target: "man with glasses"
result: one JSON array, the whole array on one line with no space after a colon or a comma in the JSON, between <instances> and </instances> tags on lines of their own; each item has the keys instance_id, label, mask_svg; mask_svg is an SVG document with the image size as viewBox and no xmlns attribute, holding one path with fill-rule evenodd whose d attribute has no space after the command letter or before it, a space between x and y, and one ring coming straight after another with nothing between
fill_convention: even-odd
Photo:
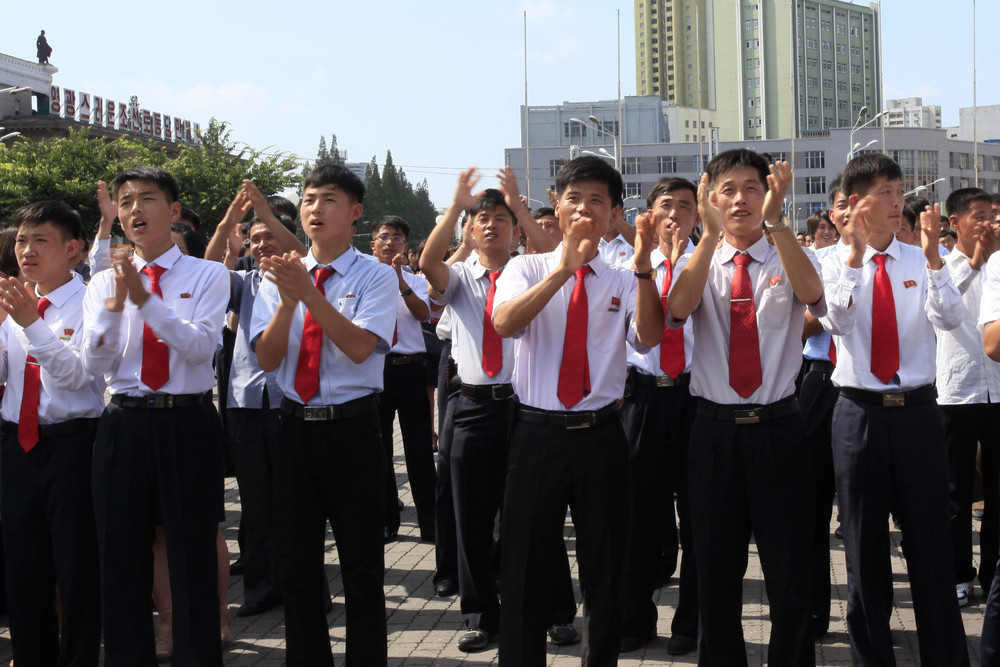
<instances>
[{"instance_id":1,"label":"man with glasses","mask_svg":"<svg viewBox=\"0 0 1000 667\"><path fill-rule=\"evenodd\" d=\"M423 277L403 271L402 266L406 255L409 226L400 216L386 215L372 223L372 254L379 262L391 266L397 274L399 292L397 321L390 352L385 357L383 392L378 396L383 444L388 458L392 462L394 415L398 414L404 447L407 472L416 509L421 541L434 542L435 473L432 446L431 410L426 388L426 374L423 366L426 348L420 323L429 318L428 285ZM400 508L394 470L391 464L387 471L386 496L385 542L391 542L399 534Z\"/></svg>"}]
</instances>

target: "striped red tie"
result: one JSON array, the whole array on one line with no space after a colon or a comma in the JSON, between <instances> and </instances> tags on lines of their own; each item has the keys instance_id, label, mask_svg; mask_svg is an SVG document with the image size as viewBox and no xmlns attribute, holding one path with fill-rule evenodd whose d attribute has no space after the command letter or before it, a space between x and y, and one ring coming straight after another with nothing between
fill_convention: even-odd
<instances>
[{"instance_id":1,"label":"striped red tie","mask_svg":"<svg viewBox=\"0 0 1000 667\"><path fill-rule=\"evenodd\" d=\"M575 273L577 282L571 295L567 313L567 319L557 392L557 396L567 409L575 405L586 395L590 393L590 384L589 363L587 355L588 304L585 286L585 277L590 270L589 266L583 265Z\"/></svg>"},{"instance_id":2,"label":"striped red tie","mask_svg":"<svg viewBox=\"0 0 1000 667\"><path fill-rule=\"evenodd\" d=\"M750 254L738 253L733 258L736 268L733 278L731 290L731 319L729 369L730 385L741 397L747 398L762 384L762 376L758 332L752 286L747 267L751 259Z\"/></svg>"},{"instance_id":3,"label":"striped red tie","mask_svg":"<svg viewBox=\"0 0 1000 667\"><path fill-rule=\"evenodd\" d=\"M38 412L40 392L40 367L33 355L27 355L25 365L23 383L23 388L18 425L18 440L25 452L29 452L39 441L38 424ZM42 297L37 302L38 317L44 319L44 314L51 302L46 298Z\"/></svg>"},{"instance_id":4,"label":"striped red tie","mask_svg":"<svg viewBox=\"0 0 1000 667\"><path fill-rule=\"evenodd\" d=\"M315 319L311 312L307 310L304 319L303 330L294 385L295 390L302 402L307 403L319 391L319 371L323 332L321 327ZM326 279L335 272L331 267L315 268L313 272L315 285L322 295L326 293L323 284Z\"/></svg>"}]
</instances>

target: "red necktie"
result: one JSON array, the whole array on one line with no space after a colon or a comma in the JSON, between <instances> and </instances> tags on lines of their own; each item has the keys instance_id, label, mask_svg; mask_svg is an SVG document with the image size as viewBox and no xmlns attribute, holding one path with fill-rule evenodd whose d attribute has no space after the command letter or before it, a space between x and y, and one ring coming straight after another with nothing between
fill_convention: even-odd
<instances>
[{"instance_id":1,"label":"red necktie","mask_svg":"<svg viewBox=\"0 0 1000 667\"><path fill-rule=\"evenodd\" d=\"M566 408L570 408L579 402L586 395L590 393L590 383L589 364L587 354L588 305L586 289L584 285L585 277L590 270L589 266L583 265L575 273L577 281L571 296L567 313L567 319L557 392L557 396Z\"/></svg>"},{"instance_id":2,"label":"red necktie","mask_svg":"<svg viewBox=\"0 0 1000 667\"><path fill-rule=\"evenodd\" d=\"M140 380L155 392L169 380L169 347L159 339L148 324L144 324L141 370ZM150 279L152 294L162 297L159 280L166 268L160 266L147 264L142 270Z\"/></svg>"},{"instance_id":3,"label":"red necktie","mask_svg":"<svg viewBox=\"0 0 1000 667\"><path fill-rule=\"evenodd\" d=\"M18 440L25 452L29 452L37 443L39 439L38 428L38 412L40 389L40 367L33 355L27 355L24 372L22 399L20 409L18 425ZM49 300L43 297L37 301L37 311L40 319L44 317L44 313L50 304Z\"/></svg>"},{"instance_id":4,"label":"red necktie","mask_svg":"<svg viewBox=\"0 0 1000 667\"><path fill-rule=\"evenodd\" d=\"M684 336L683 329L671 329L665 325L663 338L660 347L660 367L663 372L672 378L676 378L683 372L685 365ZM668 301L668 295L672 282L672 263L670 259L666 259L664 263L666 271L661 292L661 299L664 312L667 313Z\"/></svg>"},{"instance_id":5,"label":"red necktie","mask_svg":"<svg viewBox=\"0 0 1000 667\"><path fill-rule=\"evenodd\" d=\"M831 362L835 367L837 362L836 351L836 347L833 339L831 335L828 354L830 363Z\"/></svg>"},{"instance_id":6,"label":"red necktie","mask_svg":"<svg viewBox=\"0 0 1000 667\"><path fill-rule=\"evenodd\" d=\"M883 383L890 384L899 366L899 343L894 300L890 280L885 267L887 254L875 254L872 258L878 265L874 278L872 312L871 371Z\"/></svg>"},{"instance_id":7,"label":"red necktie","mask_svg":"<svg viewBox=\"0 0 1000 667\"><path fill-rule=\"evenodd\" d=\"M320 357L323 333L320 325L314 318L311 312L307 310L304 319L303 330L294 386L296 392L303 403L307 403L318 391L319 381ZM315 287L325 295L323 284L327 278L335 272L331 267L313 269Z\"/></svg>"},{"instance_id":8,"label":"red necktie","mask_svg":"<svg viewBox=\"0 0 1000 667\"><path fill-rule=\"evenodd\" d=\"M496 282L500 274L499 270L487 274L491 284L487 297L484 314L482 348L482 368L490 378L495 377L502 368L502 342L493 325L492 320L493 306L496 289Z\"/></svg>"},{"instance_id":9,"label":"red necktie","mask_svg":"<svg viewBox=\"0 0 1000 667\"><path fill-rule=\"evenodd\" d=\"M747 265L751 260L750 254L738 253L733 258L736 268L731 285L731 322L729 360L729 384L742 398L747 398L761 385L762 379L758 333L752 287Z\"/></svg>"}]
</instances>

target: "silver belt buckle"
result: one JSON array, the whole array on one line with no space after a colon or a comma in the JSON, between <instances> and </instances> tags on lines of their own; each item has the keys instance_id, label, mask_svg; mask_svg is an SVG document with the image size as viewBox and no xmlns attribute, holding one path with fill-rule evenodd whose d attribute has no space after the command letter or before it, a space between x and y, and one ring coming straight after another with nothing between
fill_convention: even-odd
<instances>
[{"instance_id":1,"label":"silver belt buckle","mask_svg":"<svg viewBox=\"0 0 1000 667\"><path fill-rule=\"evenodd\" d=\"M303 421L326 421L328 418L328 406L303 406Z\"/></svg>"},{"instance_id":2,"label":"silver belt buckle","mask_svg":"<svg viewBox=\"0 0 1000 667\"><path fill-rule=\"evenodd\" d=\"M883 394L883 407L905 407L906 403L905 397L905 393L894 393L892 394Z\"/></svg>"},{"instance_id":3,"label":"silver belt buckle","mask_svg":"<svg viewBox=\"0 0 1000 667\"><path fill-rule=\"evenodd\" d=\"M568 430L576 430L589 428L594 425L595 417L593 413L589 413L589 418L585 420L581 418L579 423L571 424L569 422L570 417L567 417L567 423L565 427Z\"/></svg>"},{"instance_id":4,"label":"silver belt buckle","mask_svg":"<svg viewBox=\"0 0 1000 667\"><path fill-rule=\"evenodd\" d=\"M499 384L491 385L491 396L492 400L496 401L503 400L503 396L499 395L498 391L505 386L500 384Z\"/></svg>"},{"instance_id":5,"label":"silver belt buckle","mask_svg":"<svg viewBox=\"0 0 1000 667\"><path fill-rule=\"evenodd\" d=\"M656 375L655 378L655 386L659 388L660 387L672 387L676 385L676 379L671 377L668 375Z\"/></svg>"},{"instance_id":6,"label":"silver belt buckle","mask_svg":"<svg viewBox=\"0 0 1000 667\"><path fill-rule=\"evenodd\" d=\"M734 412L734 422L741 425L746 424L756 424L760 422L759 410L754 409L752 410L742 410Z\"/></svg>"}]
</instances>

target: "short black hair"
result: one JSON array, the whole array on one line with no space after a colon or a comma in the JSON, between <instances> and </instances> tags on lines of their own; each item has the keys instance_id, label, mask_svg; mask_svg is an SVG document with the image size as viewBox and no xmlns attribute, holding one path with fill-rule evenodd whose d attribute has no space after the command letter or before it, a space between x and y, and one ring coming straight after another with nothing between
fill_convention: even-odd
<instances>
[{"instance_id":1,"label":"short black hair","mask_svg":"<svg viewBox=\"0 0 1000 667\"><path fill-rule=\"evenodd\" d=\"M647 208L652 209L657 199L665 194L683 189L691 192L694 198L696 205L698 200L697 187L690 181L686 179L675 177L660 179L653 187L646 199Z\"/></svg>"},{"instance_id":2,"label":"short black hair","mask_svg":"<svg viewBox=\"0 0 1000 667\"><path fill-rule=\"evenodd\" d=\"M808 235L815 236L819 224L824 221L832 225L832 222L827 211L824 210L818 211L810 215L806 222L806 227Z\"/></svg>"},{"instance_id":3,"label":"short black hair","mask_svg":"<svg viewBox=\"0 0 1000 667\"><path fill-rule=\"evenodd\" d=\"M939 238L943 238L949 236L956 240L957 240L957 233L955 229L948 228L950 229L941 229L939 234Z\"/></svg>"},{"instance_id":4,"label":"short black hair","mask_svg":"<svg viewBox=\"0 0 1000 667\"><path fill-rule=\"evenodd\" d=\"M517 225L517 220L515 212L507 205L504 194L496 189L490 188L483 191L483 195L468 211L471 216L475 217L478 213L495 209L501 207L507 210L511 217L513 224Z\"/></svg>"},{"instance_id":5,"label":"short black hair","mask_svg":"<svg viewBox=\"0 0 1000 667\"><path fill-rule=\"evenodd\" d=\"M168 204L179 200L180 190L177 181L172 174L162 168L151 166L138 166L124 170L111 181L109 187L112 200L118 200L118 191L125 183L135 180L149 181L155 184L167 197Z\"/></svg>"},{"instance_id":6,"label":"short black hair","mask_svg":"<svg viewBox=\"0 0 1000 667\"><path fill-rule=\"evenodd\" d=\"M843 189L841 175L838 174L830 183L828 187L828 199L831 206L836 202L837 196Z\"/></svg>"},{"instance_id":7,"label":"short black hair","mask_svg":"<svg viewBox=\"0 0 1000 667\"><path fill-rule=\"evenodd\" d=\"M23 227L35 227L47 223L51 224L60 231L63 240L77 239L82 240L84 236L83 226L79 213L68 205L58 201L40 201L21 207L15 214L13 220L13 226L15 230L19 230Z\"/></svg>"},{"instance_id":8,"label":"short black hair","mask_svg":"<svg viewBox=\"0 0 1000 667\"><path fill-rule=\"evenodd\" d=\"M967 212L973 203L980 201L988 203L992 205L993 198L989 193L980 188L969 187L956 190L950 193L946 200L946 207L948 215L956 215L961 216Z\"/></svg>"},{"instance_id":9,"label":"short black hair","mask_svg":"<svg viewBox=\"0 0 1000 667\"><path fill-rule=\"evenodd\" d=\"M540 207L535 210L533 214L533 218L537 220L543 217L548 216L555 216L555 212L553 208L549 207Z\"/></svg>"},{"instance_id":10,"label":"short black hair","mask_svg":"<svg viewBox=\"0 0 1000 667\"><path fill-rule=\"evenodd\" d=\"M770 174L770 163L760 154L748 149L742 148L725 151L719 154L711 160L706 168L706 172L709 176L709 188L714 187L718 179L723 175L736 169L747 168L755 169L758 173L762 185L767 189L767 178Z\"/></svg>"},{"instance_id":11,"label":"short black hair","mask_svg":"<svg viewBox=\"0 0 1000 667\"><path fill-rule=\"evenodd\" d=\"M409 238L410 228L408 224L402 217L395 215L384 215L370 223L371 234L373 239L382 228L388 227L397 230L407 239Z\"/></svg>"},{"instance_id":12,"label":"short black hair","mask_svg":"<svg viewBox=\"0 0 1000 667\"><path fill-rule=\"evenodd\" d=\"M590 181L606 183L613 206L623 206L623 194L624 186L620 173L604 159L595 156L585 155L574 159L562 166L557 173L555 186L557 195L561 197L566 188L573 183Z\"/></svg>"},{"instance_id":13,"label":"short black hair","mask_svg":"<svg viewBox=\"0 0 1000 667\"><path fill-rule=\"evenodd\" d=\"M313 168L306 177L303 186L303 190L311 187L316 188L327 185L331 185L344 192L356 203L363 203L365 188L363 181L353 172L341 165L327 164Z\"/></svg>"},{"instance_id":14,"label":"short black hair","mask_svg":"<svg viewBox=\"0 0 1000 667\"><path fill-rule=\"evenodd\" d=\"M843 189L847 196L857 195L864 196L874 183L878 176L882 176L890 180L902 180L902 170L896 161L882 153L866 153L858 156L849 161L841 175Z\"/></svg>"},{"instance_id":15,"label":"short black hair","mask_svg":"<svg viewBox=\"0 0 1000 667\"><path fill-rule=\"evenodd\" d=\"M182 235L189 256L203 259L206 251L206 244L203 238L186 224L174 221L171 225L171 231Z\"/></svg>"},{"instance_id":16,"label":"short black hair","mask_svg":"<svg viewBox=\"0 0 1000 667\"><path fill-rule=\"evenodd\" d=\"M294 221L298 213L296 206L290 200L285 197L277 195L271 195L266 198L268 208L273 211L277 210L287 216Z\"/></svg>"},{"instance_id":17,"label":"short black hair","mask_svg":"<svg viewBox=\"0 0 1000 667\"><path fill-rule=\"evenodd\" d=\"M180 211L179 220L185 220L191 223L195 229L199 229L201 225L201 218L197 212L190 208L182 206Z\"/></svg>"},{"instance_id":18,"label":"short black hair","mask_svg":"<svg viewBox=\"0 0 1000 667\"><path fill-rule=\"evenodd\" d=\"M291 217L283 214L278 214L275 217L287 230L294 234L296 231L295 225ZM249 236L251 228L255 225L263 222L257 217L255 216L241 225L242 231L245 236Z\"/></svg>"},{"instance_id":19,"label":"short black hair","mask_svg":"<svg viewBox=\"0 0 1000 667\"><path fill-rule=\"evenodd\" d=\"M904 201L904 206L901 212L903 218L907 223L912 231L915 227L916 222L922 212L930 205L927 199L916 195L908 195Z\"/></svg>"}]
</instances>

